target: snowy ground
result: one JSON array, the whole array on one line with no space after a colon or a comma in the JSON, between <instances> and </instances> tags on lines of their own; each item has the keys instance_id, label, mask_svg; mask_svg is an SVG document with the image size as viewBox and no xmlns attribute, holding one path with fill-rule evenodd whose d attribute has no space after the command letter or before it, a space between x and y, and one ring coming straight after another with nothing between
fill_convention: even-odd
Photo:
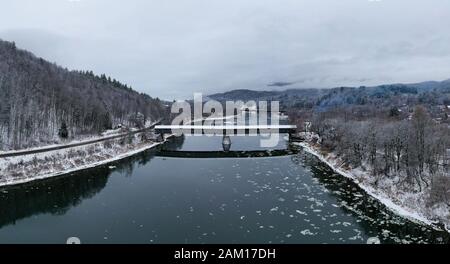
<instances>
[{"instance_id":1,"label":"snowy ground","mask_svg":"<svg viewBox=\"0 0 450 264\"><path fill-rule=\"evenodd\" d=\"M342 162L334 154L322 152L319 147L311 143L306 142L296 143L304 148L304 150L314 155L327 164L336 172L343 176L351 179L370 195L377 199L395 213L416 222L434 226L438 228L435 224L439 223L444 225L446 230L450 232L450 209L444 202L430 207L428 203L430 195L430 189L426 188L421 192L414 192L400 188L395 183L396 179L381 178L376 186L375 181L375 177L371 176L369 171L364 171L360 168L352 169L345 169L341 167Z\"/></svg>"},{"instance_id":2,"label":"snowy ground","mask_svg":"<svg viewBox=\"0 0 450 264\"><path fill-rule=\"evenodd\" d=\"M65 174L79 170L94 167L116 161L162 144L149 141L142 142L138 133L131 138L131 143L127 137L125 142L121 139L115 139L93 144L65 149L51 151L35 154L4 158L0 158L0 186L13 185L56 176Z\"/></svg>"}]
</instances>

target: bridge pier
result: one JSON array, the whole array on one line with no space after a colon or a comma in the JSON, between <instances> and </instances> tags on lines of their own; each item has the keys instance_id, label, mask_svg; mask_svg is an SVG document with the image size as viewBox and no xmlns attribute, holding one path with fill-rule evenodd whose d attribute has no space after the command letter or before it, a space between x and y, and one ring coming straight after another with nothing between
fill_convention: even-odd
<instances>
[{"instance_id":1,"label":"bridge pier","mask_svg":"<svg viewBox=\"0 0 450 264\"><path fill-rule=\"evenodd\" d=\"M231 148L232 143L231 140L230 136L229 136L225 134L224 134L222 143L223 149L226 152L228 152Z\"/></svg>"},{"instance_id":2,"label":"bridge pier","mask_svg":"<svg viewBox=\"0 0 450 264\"><path fill-rule=\"evenodd\" d=\"M289 143L293 142L295 137L295 133L293 131L289 131L288 135L289 141Z\"/></svg>"}]
</instances>

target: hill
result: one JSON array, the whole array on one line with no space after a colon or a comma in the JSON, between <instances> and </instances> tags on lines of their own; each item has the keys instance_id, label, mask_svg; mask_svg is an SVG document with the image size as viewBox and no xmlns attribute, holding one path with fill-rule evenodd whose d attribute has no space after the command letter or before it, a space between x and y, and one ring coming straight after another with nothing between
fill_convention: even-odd
<instances>
[{"instance_id":1,"label":"hill","mask_svg":"<svg viewBox=\"0 0 450 264\"><path fill-rule=\"evenodd\" d=\"M422 104L429 105L450 105L450 80L439 82L427 82L412 84L397 84L383 85L371 87L341 87L329 89L293 89L281 91L256 91L243 89L210 95L209 98L220 101L225 101L230 100L234 101L239 100L274 101L272 100L280 101L281 106L285 108L307 108L321 111L336 107L352 106L357 105L369 105L389 107L397 106Z\"/></svg>"},{"instance_id":2,"label":"hill","mask_svg":"<svg viewBox=\"0 0 450 264\"><path fill-rule=\"evenodd\" d=\"M76 138L85 135L94 135L121 124L128 126L141 126L147 122L164 116L167 110L159 100L137 92L118 81L104 75L98 76L91 71L70 71L36 56L29 52L18 49L14 43L0 40L0 150L17 149L59 142L61 137Z\"/></svg>"}]
</instances>

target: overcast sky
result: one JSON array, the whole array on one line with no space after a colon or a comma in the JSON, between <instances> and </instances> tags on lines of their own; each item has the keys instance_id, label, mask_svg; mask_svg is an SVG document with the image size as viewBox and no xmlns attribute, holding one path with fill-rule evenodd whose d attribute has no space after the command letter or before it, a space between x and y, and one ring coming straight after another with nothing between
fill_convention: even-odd
<instances>
[{"instance_id":1,"label":"overcast sky","mask_svg":"<svg viewBox=\"0 0 450 264\"><path fill-rule=\"evenodd\" d=\"M234 89L255 89L259 90L371 85L387 83L450 79L450 0L212 0L0 0L0 38L16 42L18 47L30 50L37 55L71 69L92 70L99 74L104 73L131 85L137 90L166 99L177 99L192 97L193 92L213 93ZM281 87L268 85L276 82L293 84Z\"/></svg>"}]
</instances>

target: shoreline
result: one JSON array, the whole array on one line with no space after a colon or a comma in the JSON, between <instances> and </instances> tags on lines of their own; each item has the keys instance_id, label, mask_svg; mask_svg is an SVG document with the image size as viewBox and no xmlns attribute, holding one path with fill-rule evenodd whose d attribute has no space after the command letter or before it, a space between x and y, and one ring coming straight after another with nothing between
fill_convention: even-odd
<instances>
[{"instance_id":1,"label":"shoreline","mask_svg":"<svg viewBox=\"0 0 450 264\"><path fill-rule=\"evenodd\" d=\"M0 182L0 188L11 186L18 185L40 180L43 180L56 177L61 176L75 172L93 168L108 164L117 161L130 157L137 154L154 148L167 142L167 140L162 142L152 143L143 147L129 151L130 152L123 153L115 157L95 162L87 164L74 168L62 171L46 174L29 178L9 181L4 182ZM167 139L171 137L170 135Z\"/></svg>"},{"instance_id":2,"label":"shoreline","mask_svg":"<svg viewBox=\"0 0 450 264\"><path fill-rule=\"evenodd\" d=\"M440 231L444 231L450 234L450 227L439 221L432 220L424 216L417 212L412 212L410 208L406 208L397 204L392 201L392 199L382 192L381 193L372 187L358 181L351 171L346 171L339 168L324 156L308 143L305 142L295 143L295 144L303 148L305 151L314 156L331 168L333 171L346 178L349 179L365 192L385 206L389 210L395 214L411 221L418 224L430 226L436 230ZM442 224L444 228L438 227L437 224Z\"/></svg>"}]
</instances>

